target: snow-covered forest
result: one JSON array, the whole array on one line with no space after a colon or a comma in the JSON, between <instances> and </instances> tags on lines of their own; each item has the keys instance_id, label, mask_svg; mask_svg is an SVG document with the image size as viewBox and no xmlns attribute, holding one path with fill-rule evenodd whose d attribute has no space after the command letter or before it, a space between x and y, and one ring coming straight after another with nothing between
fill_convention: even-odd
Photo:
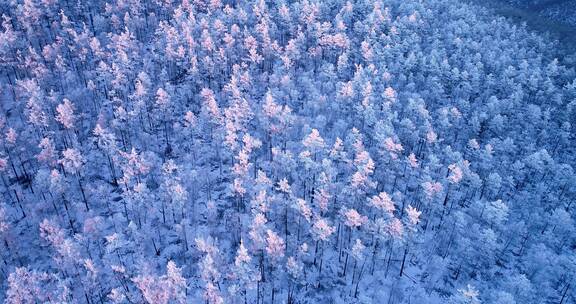
<instances>
[{"instance_id":1,"label":"snow-covered forest","mask_svg":"<svg viewBox=\"0 0 576 304\"><path fill-rule=\"evenodd\" d=\"M459 0L246 0L9 0L0 2L0 241L0 303L257 303L429 303L576 304L576 74L555 40Z\"/></svg>"},{"instance_id":2,"label":"snow-covered forest","mask_svg":"<svg viewBox=\"0 0 576 304\"><path fill-rule=\"evenodd\" d=\"M576 0L488 0L512 5L513 7L517 7L521 9L525 9L535 14L553 21L558 21L576 26Z\"/></svg>"}]
</instances>

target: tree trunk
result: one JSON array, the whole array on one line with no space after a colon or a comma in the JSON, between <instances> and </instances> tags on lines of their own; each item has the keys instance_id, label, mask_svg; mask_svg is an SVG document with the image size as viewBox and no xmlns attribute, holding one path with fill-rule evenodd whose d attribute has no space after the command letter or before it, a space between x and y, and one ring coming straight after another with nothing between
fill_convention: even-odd
<instances>
[{"instance_id":1,"label":"tree trunk","mask_svg":"<svg viewBox=\"0 0 576 304\"><path fill-rule=\"evenodd\" d=\"M405 251L404 253L402 262L400 272L400 277L404 276L403 275L404 268L405 266L405 262L408 251L408 246L406 246Z\"/></svg>"}]
</instances>

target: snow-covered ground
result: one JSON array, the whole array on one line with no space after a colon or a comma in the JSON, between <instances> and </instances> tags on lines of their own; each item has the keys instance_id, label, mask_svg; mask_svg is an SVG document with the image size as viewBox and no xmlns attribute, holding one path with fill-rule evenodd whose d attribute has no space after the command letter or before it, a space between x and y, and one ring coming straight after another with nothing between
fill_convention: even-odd
<instances>
[{"instance_id":1,"label":"snow-covered ground","mask_svg":"<svg viewBox=\"0 0 576 304\"><path fill-rule=\"evenodd\" d=\"M544 17L555 22L560 22L576 28L576 0L493 0L493 2L500 4L508 4L536 15Z\"/></svg>"}]
</instances>

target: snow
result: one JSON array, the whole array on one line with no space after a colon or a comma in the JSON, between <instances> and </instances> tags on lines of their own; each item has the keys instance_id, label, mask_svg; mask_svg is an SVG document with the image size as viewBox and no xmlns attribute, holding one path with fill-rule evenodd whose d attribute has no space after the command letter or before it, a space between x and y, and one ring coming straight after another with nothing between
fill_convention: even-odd
<instances>
[{"instance_id":1,"label":"snow","mask_svg":"<svg viewBox=\"0 0 576 304\"><path fill-rule=\"evenodd\" d=\"M455 0L317 1L211 0L74 2L27 0L1 3L0 45L0 301L7 303L532 303L576 303L576 218L575 131L576 117L576 72L569 65L572 51L545 35L474 5Z\"/></svg>"}]
</instances>

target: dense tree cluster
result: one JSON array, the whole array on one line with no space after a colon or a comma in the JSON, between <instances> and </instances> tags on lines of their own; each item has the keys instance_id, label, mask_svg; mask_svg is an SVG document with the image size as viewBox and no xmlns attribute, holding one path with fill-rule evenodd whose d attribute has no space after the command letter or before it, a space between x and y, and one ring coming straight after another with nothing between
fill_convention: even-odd
<instances>
[{"instance_id":1,"label":"dense tree cluster","mask_svg":"<svg viewBox=\"0 0 576 304\"><path fill-rule=\"evenodd\" d=\"M576 177L575 173L576 73L563 65L553 41L457 0L327 0L323 1L135 0L83 1L26 0L1 3L0 53L0 300L9 303L556 303L576 303Z\"/></svg>"}]
</instances>

